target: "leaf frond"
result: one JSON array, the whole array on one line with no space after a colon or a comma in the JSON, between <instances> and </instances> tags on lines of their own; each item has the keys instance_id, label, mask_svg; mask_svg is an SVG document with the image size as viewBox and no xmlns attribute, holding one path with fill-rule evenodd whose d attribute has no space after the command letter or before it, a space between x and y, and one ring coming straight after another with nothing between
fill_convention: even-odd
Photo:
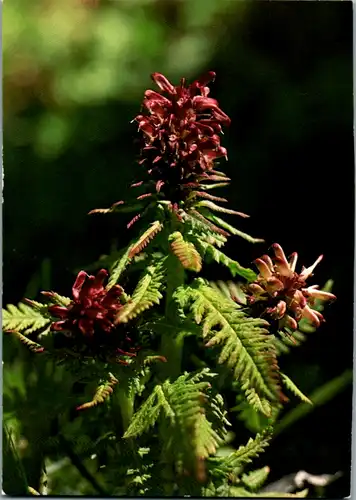
<instances>
[{"instance_id":1,"label":"leaf frond","mask_svg":"<svg viewBox=\"0 0 356 500\"><path fill-rule=\"evenodd\" d=\"M52 291L50 292L41 292L42 294L48 298L51 304L58 305L66 307L67 306L71 303L71 299L67 297L59 295L58 293ZM43 304L39 304L42 306L43 308Z\"/></svg>"},{"instance_id":2,"label":"leaf frond","mask_svg":"<svg viewBox=\"0 0 356 500\"><path fill-rule=\"evenodd\" d=\"M209 200L203 200L196 204L196 206L201 207L205 207L211 210L219 212L233 215L237 215L245 218L249 217L249 216L241 212L240 212L222 207L221 207L217 205L213 202Z\"/></svg>"},{"instance_id":3,"label":"leaf frond","mask_svg":"<svg viewBox=\"0 0 356 500\"><path fill-rule=\"evenodd\" d=\"M173 254L177 257L180 262L185 269L197 272L200 272L202 265L202 260L200 255L193 243L184 240L183 235L179 232L173 232L169 237L170 246Z\"/></svg>"},{"instance_id":4,"label":"leaf frond","mask_svg":"<svg viewBox=\"0 0 356 500\"><path fill-rule=\"evenodd\" d=\"M7 305L6 309L3 309L2 320L3 330L6 331L15 330L24 334L27 335L45 327L50 324L50 318L44 316L42 312L39 311L38 307L35 308L21 302L16 306L11 304ZM44 306L38 303L40 305L44 308Z\"/></svg>"},{"instance_id":5,"label":"leaf frond","mask_svg":"<svg viewBox=\"0 0 356 500\"><path fill-rule=\"evenodd\" d=\"M29 338L17 331L11 331L11 333L17 337L29 350L35 353L39 353L44 351L44 347L37 343L29 339Z\"/></svg>"},{"instance_id":6,"label":"leaf frond","mask_svg":"<svg viewBox=\"0 0 356 500\"><path fill-rule=\"evenodd\" d=\"M128 255L130 259L135 255L141 252L149 243L163 228L163 224L157 220L151 224L151 225L139 238L130 248L129 254Z\"/></svg>"},{"instance_id":7,"label":"leaf frond","mask_svg":"<svg viewBox=\"0 0 356 500\"><path fill-rule=\"evenodd\" d=\"M313 404L311 400L305 395L304 394L289 377L283 373L281 373L281 378L283 383L288 390L289 390L302 401L309 404Z\"/></svg>"},{"instance_id":8,"label":"leaf frond","mask_svg":"<svg viewBox=\"0 0 356 500\"><path fill-rule=\"evenodd\" d=\"M244 278L248 281L251 282L255 280L257 276L255 272L249 268L245 268L236 261L232 259L209 243L199 239L197 244L203 256L222 264L226 266L234 277L238 275Z\"/></svg>"},{"instance_id":9,"label":"leaf frond","mask_svg":"<svg viewBox=\"0 0 356 500\"><path fill-rule=\"evenodd\" d=\"M109 380L98 386L98 387L92 400L77 407L77 410L83 410L91 408L103 403L113 392L113 388L119 381L111 374Z\"/></svg>"},{"instance_id":10,"label":"leaf frond","mask_svg":"<svg viewBox=\"0 0 356 500\"><path fill-rule=\"evenodd\" d=\"M214 477L225 477L230 474L237 475L241 473L246 465L252 462L253 459L258 457L269 445L272 438L272 428L268 427L262 432L257 434L254 438L250 438L246 445L239 447L236 451L225 457L213 457L209 459L211 466L211 472Z\"/></svg>"},{"instance_id":11,"label":"leaf frond","mask_svg":"<svg viewBox=\"0 0 356 500\"><path fill-rule=\"evenodd\" d=\"M135 289L131 298L119 312L114 323L125 323L129 321L145 310L160 302L163 296L160 290L163 288L164 278L164 269L162 263L157 263L159 264L149 266L146 271L146 273L137 285L136 289Z\"/></svg>"},{"instance_id":12,"label":"leaf frond","mask_svg":"<svg viewBox=\"0 0 356 500\"><path fill-rule=\"evenodd\" d=\"M204 212L204 214L210 221L218 226L220 226L231 234L236 235L250 242L251 243L263 243L264 241L263 239L255 238L239 230L228 223L219 217L218 217L210 212Z\"/></svg>"},{"instance_id":13,"label":"leaf frond","mask_svg":"<svg viewBox=\"0 0 356 500\"><path fill-rule=\"evenodd\" d=\"M131 262L130 253L132 246L129 246L111 265L110 271L110 275L106 289L109 289L118 283L121 275L126 268Z\"/></svg>"},{"instance_id":14,"label":"leaf frond","mask_svg":"<svg viewBox=\"0 0 356 500\"><path fill-rule=\"evenodd\" d=\"M184 309L189 307L197 324L201 325L203 338L209 338L206 347L219 346L220 352L218 362L226 364L233 372L249 400L259 411L264 410L266 413L267 405L262 400L276 401L282 397L279 381L278 368L273 338L266 328L269 323L259 318L255 319L247 316L244 311L232 301L225 298L211 287L203 280L199 278L193 282L192 286L183 286L175 292L176 299Z\"/></svg>"},{"instance_id":15,"label":"leaf frond","mask_svg":"<svg viewBox=\"0 0 356 500\"><path fill-rule=\"evenodd\" d=\"M222 436L226 431L224 426L225 414L221 406L221 401L209 394L211 384L203 379L209 376L215 376L206 369L194 374L185 373L173 382L167 380L162 384L156 385L152 393L135 414L128 429L123 438L136 437L146 431L158 421L165 431L164 435L171 436L162 443L168 455L177 465L181 461L185 467L192 470L200 477L204 466L204 460L216 452L217 447L223 442ZM218 409L224 418L215 420L221 428L215 428L208 415Z\"/></svg>"},{"instance_id":16,"label":"leaf frond","mask_svg":"<svg viewBox=\"0 0 356 500\"><path fill-rule=\"evenodd\" d=\"M267 479L271 469L267 466L263 467L249 472L250 473L243 474L241 479L243 484L249 489L255 491L261 488Z\"/></svg>"}]
</instances>

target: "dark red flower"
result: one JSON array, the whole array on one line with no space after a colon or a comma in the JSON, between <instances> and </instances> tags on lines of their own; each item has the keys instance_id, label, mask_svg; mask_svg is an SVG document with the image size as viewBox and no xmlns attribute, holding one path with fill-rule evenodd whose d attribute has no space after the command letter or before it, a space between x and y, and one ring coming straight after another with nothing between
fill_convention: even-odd
<instances>
[{"instance_id":1,"label":"dark red flower","mask_svg":"<svg viewBox=\"0 0 356 500\"><path fill-rule=\"evenodd\" d=\"M319 290L319 285L314 285L307 287L306 280L313 275L313 271L317 264L322 260L323 256L319 256L313 265L308 268L303 267L300 274L295 272L296 263L298 258L297 253L293 253L288 261L280 245L276 243L273 247L275 255L273 259L265 255L255 261L260 273L256 281L247 286L247 292L250 294L248 300L250 304L258 302L266 302L266 307L265 312L275 319L279 320L279 327L288 326L293 329L298 328L298 322L303 318L308 320L317 327L324 319L321 313L312 308L316 298L325 301L337 298L331 293Z\"/></svg>"},{"instance_id":2,"label":"dark red flower","mask_svg":"<svg viewBox=\"0 0 356 500\"><path fill-rule=\"evenodd\" d=\"M61 319L51 324L51 329L55 331L65 331L73 333L80 333L86 336L93 336L95 332L104 332L109 333L115 328L114 320L118 310L122 307L119 298L123 291L121 287L116 285L108 290L104 288L104 281L108 278L108 273L104 268L98 272L96 276L90 276L85 271L80 271L72 288L73 299L68 306L64 306L54 305L49 307L49 312L54 316ZM52 292L42 292L51 298Z\"/></svg>"},{"instance_id":3,"label":"dark red flower","mask_svg":"<svg viewBox=\"0 0 356 500\"><path fill-rule=\"evenodd\" d=\"M185 199L185 195L198 186L202 180L217 180L214 170L214 161L221 157L227 157L227 150L220 145L220 134L222 130L222 125L230 125L230 118L219 108L217 100L208 97L210 89L206 85L215 78L215 72L210 72L187 86L183 78L179 86L173 86L161 73L153 73L152 78L159 88L161 93L151 90L146 90L143 105L146 113L138 115L135 119L138 124L139 129L143 134L143 144L140 163L146 165L148 173L154 181L156 192L164 192L165 196L173 202L178 202Z\"/></svg>"}]
</instances>

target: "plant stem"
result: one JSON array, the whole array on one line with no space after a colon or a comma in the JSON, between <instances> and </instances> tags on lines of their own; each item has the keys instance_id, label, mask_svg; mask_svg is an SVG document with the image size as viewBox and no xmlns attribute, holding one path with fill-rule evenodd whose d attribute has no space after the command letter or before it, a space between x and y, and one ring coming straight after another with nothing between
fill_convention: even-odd
<instances>
[{"instance_id":1,"label":"plant stem","mask_svg":"<svg viewBox=\"0 0 356 500\"><path fill-rule=\"evenodd\" d=\"M161 352L167 358L167 363L162 366L162 371L165 376L175 379L179 376L181 372L182 354L184 342L183 336L179 335L173 336L168 333L162 334L161 345ZM168 323L172 323L173 324L177 322L177 311L173 299L173 295L176 289L184 283L184 270L174 255L169 255L167 262L167 267L168 271L165 310L165 317Z\"/></svg>"},{"instance_id":2,"label":"plant stem","mask_svg":"<svg viewBox=\"0 0 356 500\"><path fill-rule=\"evenodd\" d=\"M125 433L129 426L134 412L134 395L130 394L129 390L126 386L117 387L114 398L115 398L120 410L122 426L123 434Z\"/></svg>"}]
</instances>

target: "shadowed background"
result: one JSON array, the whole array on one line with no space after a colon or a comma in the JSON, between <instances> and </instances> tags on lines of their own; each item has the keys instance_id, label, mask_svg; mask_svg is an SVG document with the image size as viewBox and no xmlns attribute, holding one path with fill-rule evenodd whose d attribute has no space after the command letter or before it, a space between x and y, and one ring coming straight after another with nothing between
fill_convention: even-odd
<instances>
[{"instance_id":1,"label":"shadowed background","mask_svg":"<svg viewBox=\"0 0 356 500\"><path fill-rule=\"evenodd\" d=\"M140 168L135 162L137 151L134 142L137 126L130 122L139 111L144 89L155 88L149 73L161 72L176 84L183 75L192 80L209 69L218 73L211 94L233 121L221 142L228 150L229 160L223 169L233 179L227 194L232 208L251 214L251 218L235 222L240 229L265 240L267 244L253 246L237 238L229 242L227 253L247 267L274 242L280 243L288 255L297 250L300 265L310 266L322 252L324 259L316 270L313 283L323 284L331 277L338 300L325 311L326 322L304 345L282 361L288 373L307 395L352 367L353 331L353 262L354 220L352 33L352 2L248 2L212 0L178 1L157 0L101 1L98 8L80 4L79 0L29 2L25 0L14 0L4 4L4 185L3 303L18 303L24 296L36 298L40 289L54 288L66 295L72 284L75 271L108 252L113 239L123 247L135 233L124 230L129 217L109 218L85 215L93 208L106 207L125 197L130 183ZM352 393L350 384L329 401L278 435L261 462L271 466L271 480L302 469L316 474L342 471L345 475L327 489L325 495L337 497L349 496ZM16 411L24 399L36 416L40 395L28 391L23 370L34 369L26 354L6 337L5 350L4 412L11 415L13 428L17 430L28 474L38 474L28 442L33 433L31 418ZM73 475L73 489L68 491L57 485L57 493L91 494ZM224 279L220 267L206 272L210 279ZM236 419L234 431L241 425Z\"/></svg>"}]
</instances>

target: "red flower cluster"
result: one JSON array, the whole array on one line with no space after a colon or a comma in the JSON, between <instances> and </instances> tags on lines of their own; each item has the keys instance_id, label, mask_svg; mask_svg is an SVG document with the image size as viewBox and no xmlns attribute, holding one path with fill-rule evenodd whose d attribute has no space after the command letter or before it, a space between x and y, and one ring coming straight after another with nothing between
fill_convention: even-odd
<instances>
[{"instance_id":1,"label":"red flower cluster","mask_svg":"<svg viewBox=\"0 0 356 500\"><path fill-rule=\"evenodd\" d=\"M319 285L306 286L306 281L312 274L315 267L323 259L322 255L317 259L313 265L308 268L303 267L300 274L295 272L296 263L298 258L297 253L293 253L288 261L280 245L274 243L273 247L275 255L273 260L267 255L265 255L255 261L260 273L255 282L248 285L247 292L251 294L248 299L250 304L260 301L266 301L268 306L266 309L266 313L270 314L272 318L278 319L280 328L284 326L288 326L293 329L297 329L298 323L303 317L308 320L317 327L324 319L321 313L309 307L314 305L315 299L326 300L336 299L335 295L319 290Z\"/></svg>"},{"instance_id":2,"label":"red flower cluster","mask_svg":"<svg viewBox=\"0 0 356 500\"><path fill-rule=\"evenodd\" d=\"M54 316L62 319L51 324L51 329L55 331L66 331L74 333L81 333L88 336L93 336L96 331L103 331L109 333L115 328L114 321L118 311L122 306L118 298L124 292L120 286L116 285L108 290L104 289L104 282L108 276L108 272L104 268L98 272L96 276L90 276L83 271L80 271L72 288L73 300L68 306L64 306L54 305L49 307L49 312ZM43 292L43 294L50 297L53 296L53 292Z\"/></svg>"},{"instance_id":3,"label":"red flower cluster","mask_svg":"<svg viewBox=\"0 0 356 500\"><path fill-rule=\"evenodd\" d=\"M184 78L179 86L173 86L162 74L154 73L152 78L159 88L166 96L152 90L146 90L143 105L149 115L138 115L135 119L144 136L144 144L140 163L148 163L148 172L156 182L157 193L166 185L175 183L181 186L185 183L187 187L198 187L200 178L209 178L208 171L213 175L214 161L218 158L227 156L227 150L220 145L220 138L218 134L222 132L222 125L230 125L230 119L218 106L218 102L208 96L210 90L206 85L215 78L215 72L210 72L186 87Z\"/></svg>"}]
</instances>

